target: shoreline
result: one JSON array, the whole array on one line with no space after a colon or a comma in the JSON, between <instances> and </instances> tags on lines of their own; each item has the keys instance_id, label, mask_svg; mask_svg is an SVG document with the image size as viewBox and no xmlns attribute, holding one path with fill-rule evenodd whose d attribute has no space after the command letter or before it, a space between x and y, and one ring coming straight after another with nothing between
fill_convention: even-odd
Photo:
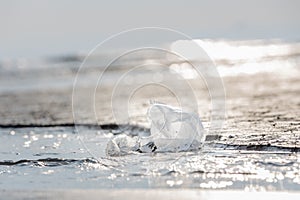
<instances>
[{"instance_id":1,"label":"shoreline","mask_svg":"<svg viewBox=\"0 0 300 200\"><path fill-rule=\"evenodd\" d=\"M264 199L285 199L298 200L300 196L300 192L276 192L254 191L253 192L238 190L210 190L188 189L129 189L116 189L102 190L104 189L94 190L89 189L85 190L71 189L69 190L0 190L1 198L10 200L25 199L29 199L33 200L38 199L66 199L66 200L70 199L74 200L79 199L120 199L124 200L129 199L135 199L152 200L156 198L167 199L193 199L197 200L202 199L224 199L222 200L230 199L230 200L243 198L243 200Z\"/></svg>"}]
</instances>

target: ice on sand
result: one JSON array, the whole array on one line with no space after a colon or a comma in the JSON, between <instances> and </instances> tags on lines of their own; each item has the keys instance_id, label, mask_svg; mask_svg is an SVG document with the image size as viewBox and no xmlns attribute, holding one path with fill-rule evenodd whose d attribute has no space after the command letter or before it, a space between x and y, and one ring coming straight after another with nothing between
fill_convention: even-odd
<instances>
[{"instance_id":1,"label":"ice on sand","mask_svg":"<svg viewBox=\"0 0 300 200\"><path fill-rule=\"evenodd\" d=\"M106 151L107 155L111 156L115 156L124 155L131 152L151 152L155 151L162 152L172 152L185 151L199 149L203 143L204 139L204 130L201 121L199 117L196 113L185 112L180 109L172 107L171 106L159 103L154 103L148 110L148 117L151 123L151 130L150 128L151 135L148 137L133 137L125 135L120 135L113 138L107 145Z\"/></svg>"}]
</instances>

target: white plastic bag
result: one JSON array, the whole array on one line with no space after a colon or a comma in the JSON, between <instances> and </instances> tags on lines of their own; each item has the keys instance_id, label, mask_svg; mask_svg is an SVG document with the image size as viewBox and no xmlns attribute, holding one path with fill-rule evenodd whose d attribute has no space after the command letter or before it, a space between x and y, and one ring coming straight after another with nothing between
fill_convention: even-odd
<instances>
[{"instance_id":1,"label":"white plastic bag","mask_svg":"<svg viewBox=\"0 0 300 200\"><path fill-rule=\"evenodd\" d=\"M172 107L164 104L158 103L154 103L148 110L148 117L151 122L151 139L156 146L158 151L184 151L189 150L196 149L200 148L203 143L204 137L204 130L200 119L198 115L194 113L185 112L177 108Z\"/></svg>"},{"instance_id":2,"label":"white plastic bag","mask_svg":"<svg viewBox=\"0 0 300 200\"><path fill-rule=\"evenodd\" d=\"M131 152L136 152L147 153L156 151L161 152L174 152L192 150L199 149L204 141L204 130L200 119L197 114L183 111L179 109L160 103L153 103L148 110L148 117L151 123L151 130L150 128L151 135L148 137L130 136L123 134L116 136L109 141L106 148L106 154L110 156L118 156L125 155Z\"/></svg>"}]
</instances>

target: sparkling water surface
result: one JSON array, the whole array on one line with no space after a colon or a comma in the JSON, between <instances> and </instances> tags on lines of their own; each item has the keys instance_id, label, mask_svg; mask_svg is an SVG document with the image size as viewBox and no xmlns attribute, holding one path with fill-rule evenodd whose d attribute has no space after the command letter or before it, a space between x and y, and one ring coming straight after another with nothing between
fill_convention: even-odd
<instances>
[{"instance_id":1,"label":"sparkling water surface","mask_svg":"<svg viewBox=\"0 0 300 200\"><path fill-rule=\"evenodd\" d=\"M1 155L0 172L0 184L2 189L61 188L170 188L205 188L222 189L226 188L252 190L300 190L300 157L298 153L281 150L265 151L239 150L221 142L207 142L202 150L189 152L165 153L135 153L118 157L109 157L104 154L107 142L115 133L108 130L98 130L94 128L84 127L86 135L81 135L86 143L93 144L94 148L88 151L79 139L79 135L74 131L74 127L52 127L48 128L17 128L13 129L7 128L0 130L2 144L0 148ZM96 158L91 152L99 152ZM133 126L132 133L136 131Z\"/></svg>"}]
</instances>

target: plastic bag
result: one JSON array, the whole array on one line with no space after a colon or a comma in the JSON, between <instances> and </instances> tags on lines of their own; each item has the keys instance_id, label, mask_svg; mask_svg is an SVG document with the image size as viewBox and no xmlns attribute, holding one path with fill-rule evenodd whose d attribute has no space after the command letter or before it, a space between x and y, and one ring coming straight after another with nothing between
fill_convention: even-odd
<instances>
[{"instance_id":1,"label":"plastic bag","mask_svg":"<svg viewBox=\"0 0 300 200\"><path fill-rule=\"evenodd\" d=\"M138 151L140 144L139 138L135 136L135 137L128 136L124 134L122 134L115 137L108 142L106 148L106 154L110 156L120 156L125 155L129 153L134 151Z\"/></svg>"},{"instance_id":2,"label":"plastic bag","mask_svg":"<svg viewBox=\"0 0 300 200\"><path fill-rule=\"evenodd\" d=\"M151 139L157 147L157 151L183 151L195 149L200 148L203 143L205 130L204 130L200 119L198 115L194 113L185 112L177 108L171 107L171 106L159 103L154 103L148 110L148 117L151 122L151 130L150 128L151 135Z\"/></svg>"},{"instance_id":3,"label":"plastic bag","mask_svg":"<svg viewBox=\"0 0 300 200\"><path fill-rule=\"evenodd\" d=\"M150 133L152 134L148 137L130 136L122 134L115 137L108 142L106 149L106 154L110 156L118 156L125 155L131 152L136 152L147 153L156 151L161 152L174 152L192 150L199 149L204 141L204 130L200 119L197 114L183 111L179 109L160 103L153 103L149 109L147 114L151 124Z\"/></svg>"}]
</instances>

